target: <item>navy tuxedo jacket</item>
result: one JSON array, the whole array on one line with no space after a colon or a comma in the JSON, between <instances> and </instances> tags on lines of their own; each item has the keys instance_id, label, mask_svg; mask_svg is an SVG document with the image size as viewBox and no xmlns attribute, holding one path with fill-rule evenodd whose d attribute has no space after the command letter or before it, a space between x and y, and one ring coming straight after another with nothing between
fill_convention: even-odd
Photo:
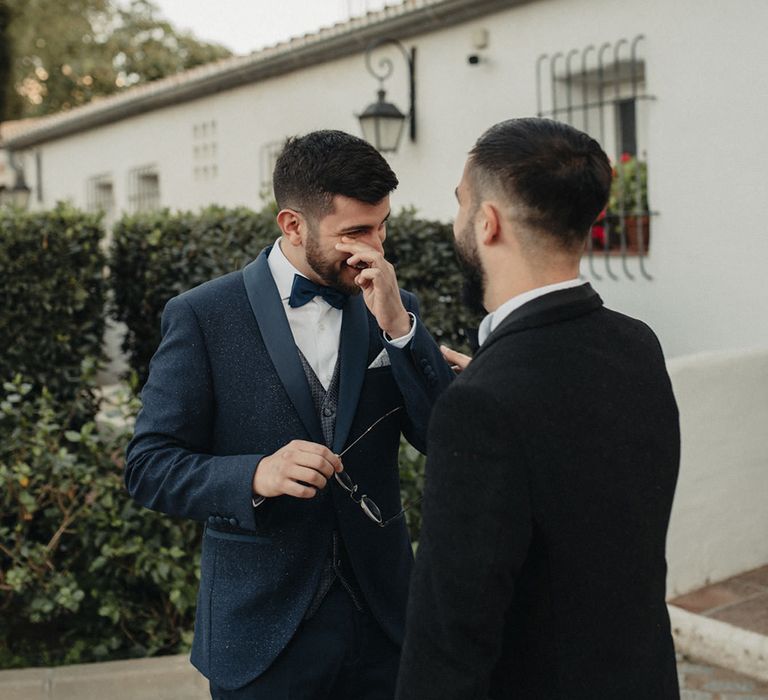
<instances>
[{"instance_id":1,"label":"navy tuxedo jacket","mask_svg":"<svg viewBox=\"0 0 768 700\"><path fill-rule=\"evenodd\" d=\"M192 663L218 686L228 689L240 688L263 672L290 640L305 614L315 591L335 526L343 538L357 581L376 620L394 642L401 645L412 554L404 518L379 529L333 480L313 500L279 497L252 508L252 478L259 460L296 438L323 443L321 426L283 307L267 263L269 248L245 268L202 285L169 301L162 318L162 341L152 361L133 438L127 450L126 483L131 496L144 506L176 516L205 522L199 592ZM340 389L333 450L338 453L387 411L401 404L405 408L381 423L343 457L346 470L388 518L400 510L397 452L401 430L415 447L423 451L431 405L453 375L421 321L411 342L402 350L387 345L391 365L367 369L384 347L383 335L360 296L350 297L344 308L340 344ZM402 298L407 310L417 314L416 298L403 290Z\"/></svg>"}]
</instances>

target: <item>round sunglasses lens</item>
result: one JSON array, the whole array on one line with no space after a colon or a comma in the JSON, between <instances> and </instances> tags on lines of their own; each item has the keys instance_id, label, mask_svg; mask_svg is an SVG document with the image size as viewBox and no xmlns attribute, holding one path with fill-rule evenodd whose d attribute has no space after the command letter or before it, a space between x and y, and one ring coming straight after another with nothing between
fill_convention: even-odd
<instances>
[{"instance_id":1,"label":"round sunglasses lens","mask_svg":"<svg viewBox=\"0 0 768 700\"><path fill-rule=\"evenodd\" d=\"M380 511L377 505L368 497L364 496L361 500L361 507L369 518L378 523L384 522Z\"/></svg>"},{"instance_id":2,"label":"round sunglasses lens","mask_svg":"<svg viewBox=\"0 0 768 700\"><path fill-rule=\"evenodd\" d=\"M345 472L336 472L335 477L338 483L346 490L353 494L356 489L354 482L351 479Z\"/></svg>"}]
</instances>

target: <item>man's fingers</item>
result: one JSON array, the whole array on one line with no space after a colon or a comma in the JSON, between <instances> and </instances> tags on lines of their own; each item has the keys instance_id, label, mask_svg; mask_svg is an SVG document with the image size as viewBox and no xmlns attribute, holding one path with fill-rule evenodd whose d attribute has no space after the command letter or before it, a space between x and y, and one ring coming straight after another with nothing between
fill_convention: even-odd
<instances>
[{"instance_id":1,"label":"man's fingers","mask_svg":"<svg viewBox=\"0 0 768 700\"><path fill-rule=\"evenodd\" d=\"M330 478L336 470L334 464L324 457L316 454L303 452L298 455L295 462L297 466L310 469L318 473L322 474L325 479ZM337 462L338 458L334 457Z\"/></svg>"},{"instance_id":2,"label":"man's fingers","mask_svg":"<svg viewBox=\"0 0 768 700\"><path fill-rule=\"evenodd\" d=\"M298 465L295 465L288 470L285 476L292 481L299 482L312 486L318 489L322 489L326 486L328 479L324 474L319 471L312 468Z\"/></svg>"},{"instance_id":3,"label":"man's fingers","mask_svg":"<svg viewBox=\"0 0 768 700\"><path fill-rule=\"evenodd\" d=\"M335 245L335 248L341 252L351 253L351 257L346 261L348 265L354 266L361 262L368 264L380 264L385 258L383 251L366 244L349 239L342 239L342 242Z\"/></svg>"},{"instance_id":4,"label":"man's fingers","mask_svg":"<svg viewBox=\"0 0 768 700\"><path fill-rule=\"evenodd\" d=\"M367 283L373 283L377 277L381 276L381 270L373 268L366 268L360 272L355 279L355 283L361 286Z\"/></svg>"},{"instance_id":5,"label":"man's fingers","mask_svg":"<svg viewBox=\"0 0 768 700\"><path fill-rule=\"evenodd\" d=\"M368 252L356 253L346 260L346 264L351 267L362 269L368 269L382 266L385 260L384 255L372 249Z\"/></svg>"},{"instance_id":6,"label":"man's fingers","mask_svg":"<svg viewBox=\"0 0 768 700\"><path fill-rule=\"evenodd\" d=\"M310 499L317 495L317 489L310 486L303 485L291 480L287 480L284 486L283 493L286 495L298 498Z\"/></svg>"},{"instance_id":7,"label":"man's fingers","mask_svg":"<svg viewBox=\"0 0 768 700\"><path fill-rule=\"evenodd\" d=\"M343 466L341 460L337 455L324 445L317 443L301 440L294 440L288 445L299 453L304 453L308 455L318 456L330 465L331 471L343 471ZM297 462L311 467L316 462L306 462L311 457L302 457L297 454L294 456Z\"/></svg>"},{"instance_id":8,"label":"man's fingers","mask_svg":"<svg viewBox=\"0 0 768 700\"><path fill-rule=\"evenodd\" d=\"M456 351L442 344L440 348L442 354L445 360L451 365L453 369L461 371L467 367L471 361L472 357Z\"/></svg>"}]
</instances>

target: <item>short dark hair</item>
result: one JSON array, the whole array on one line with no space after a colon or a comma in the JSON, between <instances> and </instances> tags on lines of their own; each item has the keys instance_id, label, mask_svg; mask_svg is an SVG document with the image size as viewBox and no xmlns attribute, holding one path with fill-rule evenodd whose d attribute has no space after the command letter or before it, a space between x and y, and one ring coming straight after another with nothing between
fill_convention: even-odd
<instances>
[{"instance_id":1,"label":"short dark hair","mask_svg":"<svg viewBox=\"0 0 768 700\"><path fill-rule=\"evenodd\" d=\"M332 199L336 195L341 195L370 204L377 204L398 186L398 180L386 161L372 145L362 139L338 130L320 130L298 137L288 138L276 162L273 175L273 185L276 202L280 209L287 207L296 209L317 220L333 211Z\"/></svg>"},{"instance_id":2,"label":"short dark hair","mask_svg":"<svg viewBox=\"0 0 768 700\"><path fill-rule=\"evenodd\" d=\"M597 142L586 134L564 123L538 118L519 118L498 123L483 134L470 152L469 171L475 199L493 190L505 197L513 208L514 214L529 231L551 236L563 247L571 249L583 244L591 226L607 203L611 184L612 170L608 157Z\"/></svg>"}]
</instances>

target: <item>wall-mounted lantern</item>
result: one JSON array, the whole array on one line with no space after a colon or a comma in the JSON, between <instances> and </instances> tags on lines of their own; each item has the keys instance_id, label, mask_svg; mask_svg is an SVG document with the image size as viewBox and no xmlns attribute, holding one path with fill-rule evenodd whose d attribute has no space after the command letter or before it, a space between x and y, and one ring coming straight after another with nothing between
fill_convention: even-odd
<instances>
[{"instance_id":1,"label":"wall-mounted lantern","mask_svg":"<svg viewBox=\"0 0 768 700\"><path fill-rule=\"evenodd\" d=\"M10 158L11 165L16 174L14 186L10 188L0 188L0 205L8 206L20 209L26 209L30 197L31 191L26 183L22 167L16 164L12 154L10 154Z\"/></svg>"},{"instance_id":2,"label":"wall-mounted lantern","mask_svg":"<svg viewBox=\"0 0 768 700\"><path fill-rule=\"evenodd\" d=\"M415 93L415 48L411 48L410 54L398 40L385 38L373 42L366 51L365 59L367 70L379 81L378 100L371 104L358 116L361 126L364 138L382 152L397 152L406 119L410 120L410 140L415 143L416 137ZM378 71L371 63L373 51L385 45L391 45L400 50L408 66L410 103L407 116L395 105L386 101L386 92L383 84L393 73L393 64L389 58L383 57L378 64Z\"/></svg>"}]
</instances>

